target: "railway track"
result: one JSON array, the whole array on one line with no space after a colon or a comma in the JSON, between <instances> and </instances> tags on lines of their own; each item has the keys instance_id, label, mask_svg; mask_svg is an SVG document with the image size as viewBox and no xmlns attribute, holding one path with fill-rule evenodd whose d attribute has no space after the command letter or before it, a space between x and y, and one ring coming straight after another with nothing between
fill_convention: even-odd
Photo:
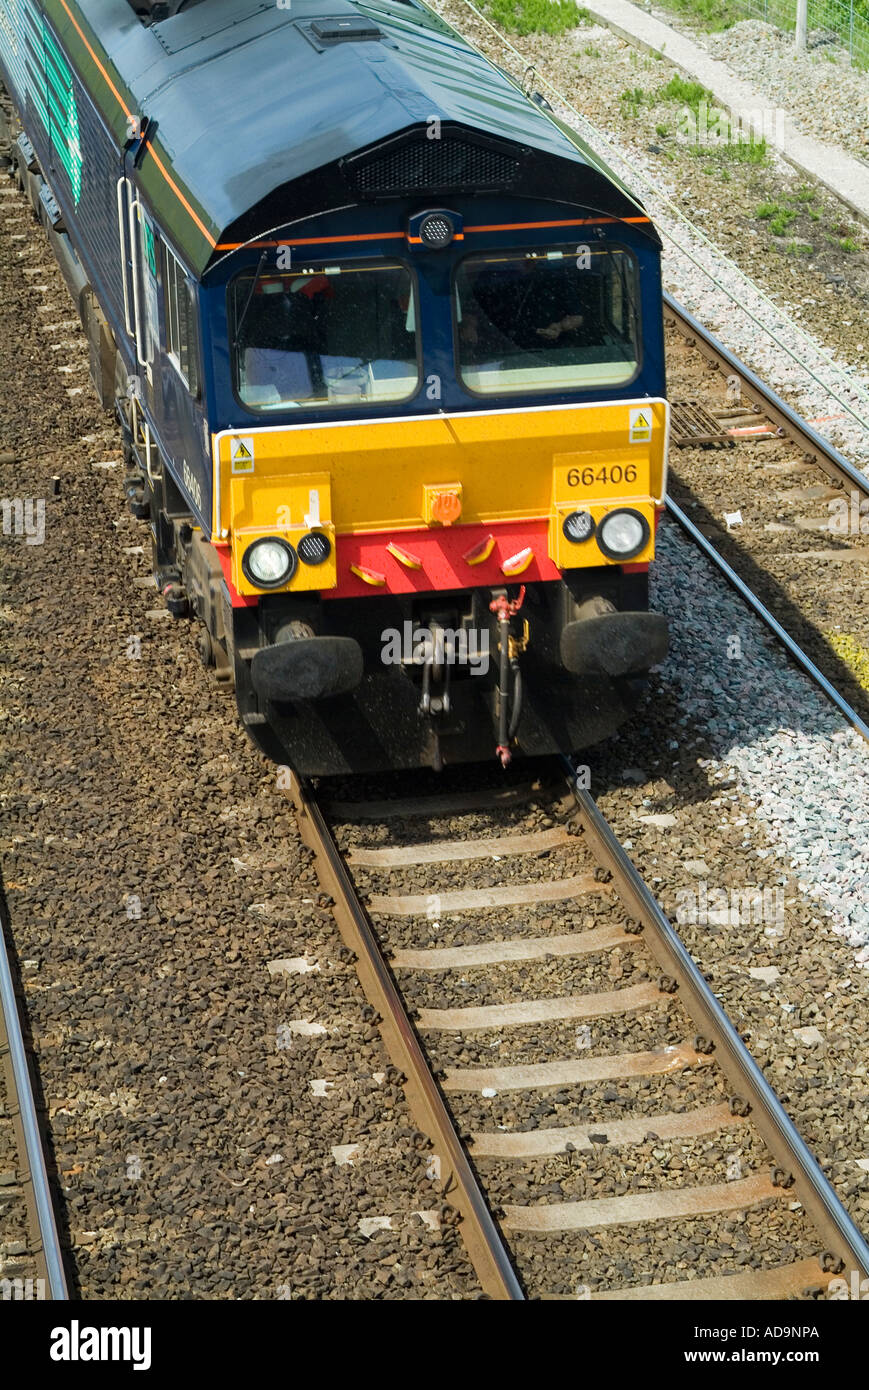
<instances>
[{"instance_id":1,"label":"railway track","mask_svg":"<svg viewBox=\"0 0 869 1390\"><path fill-rule=\"evenodd\" d=\"M43 1121L37 1109L28 1053L12 965L6 943L5 913L0 913L0 1050L6 1093L6 1112L11 1119L17 1148L16 1187L20 1187L26 1209L27 1239L26 1265L35 1267L35 1279L17 1276L0 1278L0 1297L19 1300L32 1299L67 1300L68 1293L64 1259L49 1178Z\"/></svg>"},{"instance_id":2,"label":"railway track","mask_svg":"<svg viewBox=\"0 0 869 1390\"><path fill-rule=\"evenodd\" d=\"M752 402L754 424L750 429L763 435L764 428L790 440L801 453L801 463L819 468L833 483L859 499L858 506L869 498L869 479L835 447L669 295L665 294L665 322L679 331L688 346L696 350L735 387L735 396ZM787 630L738 569L713 542L708 531L698 526L672 496L666 498L666 511L715 566L731 586L786 649L793 660L824 693L856 731L869 742L869 725L837 689L835 684ZM687 419L686 430L702 429L704 411L693 420ZM720 441L729 435L719 421ZM714 428L715 421L705 421Z\"/></svg>"},{"instance_id":3,"label":"railway track","mask_svg":"<svg viewBox=\"0 0 869 1390\"><path fill-rule=\"evenodd\" d=\"M750 400L777 432L790 438L802 452L804 462L817 465L827 476L847 489L855 489L862 498L869 498L869 478L852 464L835 446L806 421L766 383L695 318L672 296L665 291L663 296L665 324L675 327L689 346L695 347L703 357L736 385L738 397Z\"/></svg>"},{"instance_id":4,"label":"railway track","mask_svg":"<svg viewBox=\"0 0 869 1390\"><path fill-rule=\"evenodd\" d=\"M869 743L869 726L842 695L815 662L806 653L744 580L673 499L666 498L667 511L691 539L713 563L726 580L785 648L796 663L823 692L856 731Z\"/></svg>"},{"instance_id":5,"label":"railway track","mask_svg":"<svg viewBox=\"0 0 869 1390\"><path fill-rule=\"evenodd\" d=\"M401 1070L422 1146L468 1249L486 1295L497 1298L766 1299L821 1294L834 1274L853 1268L869 1272L869 1249L698 970L588 794L568 783L560 797L537 786L380 802L322 804L309 790L293 790L298 820L395 1065Z\"/></svg>"}]
</instances>

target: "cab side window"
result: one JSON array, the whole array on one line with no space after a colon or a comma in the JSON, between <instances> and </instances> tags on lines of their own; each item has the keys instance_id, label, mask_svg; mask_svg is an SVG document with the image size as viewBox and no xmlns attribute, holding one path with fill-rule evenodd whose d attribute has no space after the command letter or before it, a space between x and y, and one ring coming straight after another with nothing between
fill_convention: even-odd
<instances>
[{"instance_id":1,"label":"cab side window","mask_svg":"<svg viewBox=\"0 0 869 1390\"><path fill-rule=\"evenodd\" d=\"M167 350L177 369L187 384L192 396L198 397L200 390L198 340L194 293L184 268L168 247L164 247L166 271L164 281L167 345Z\"/></svg>"}]
</instances>

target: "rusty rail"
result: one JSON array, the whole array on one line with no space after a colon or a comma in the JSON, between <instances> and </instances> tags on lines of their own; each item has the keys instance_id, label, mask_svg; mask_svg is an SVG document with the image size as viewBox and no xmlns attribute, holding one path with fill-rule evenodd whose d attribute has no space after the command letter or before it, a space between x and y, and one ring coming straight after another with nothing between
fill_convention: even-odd
<instances>
[{"instance_id":1,"label":"rusty rail","mask_svg":"<svg viewBox=\"0 0 869 1390\"><path fill-rule=\"evenodd\" d=\"M379 1025L389 1056L404 1078L404 1088L416 1125L426 1134L442 1163L442 1196L459 1213L459 1230L486 1294L498 1300L524 1300L524 1295L505 1246L408 1014L371 924L319 806L294 781L293 796L302 840L315 855L321 883L334 899L333 909L343 940L356 957L356 970L367 998L379 1013Z\"/></svg>"}]
</instances>

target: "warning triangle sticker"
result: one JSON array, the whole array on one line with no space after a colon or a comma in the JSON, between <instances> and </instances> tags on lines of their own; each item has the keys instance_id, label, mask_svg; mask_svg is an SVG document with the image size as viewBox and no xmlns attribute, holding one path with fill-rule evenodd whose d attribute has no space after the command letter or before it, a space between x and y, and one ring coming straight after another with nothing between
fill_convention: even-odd
<instances>
[{"instance_id":1,"label":"warning triangle sticker","mask_svg":"<svg viewBox=\"0 0 869 1390\"><path fill-rule=\"evenodd\" d=\"M254 467L254 441L252 436L232 438L230 448L232 472L252 472Z\"/></svg>"},{"instance_id":2,"label":"warning triangle sticker","mask_svg":"<svg viewBox=\"0 0 869 1390\"><path fill-rule=\"evenodd\" d=\"M630 410L629 421L629 442L649 442L652 436L653 420L651 411L643 408Z\"/></svg>"}]
</instances>

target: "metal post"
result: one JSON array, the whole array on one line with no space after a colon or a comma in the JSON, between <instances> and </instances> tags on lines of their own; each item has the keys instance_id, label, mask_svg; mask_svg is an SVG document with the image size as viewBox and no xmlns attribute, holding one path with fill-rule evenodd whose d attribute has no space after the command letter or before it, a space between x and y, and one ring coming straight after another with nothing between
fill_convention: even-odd
<instances>
[{"instance_id":1,"label":"metal post","mask_svg":"<svg viewBox=\"0 0 869 1390\"><path fill-rule=\"evenodd\" d=\"M807 20L808 0L796 0L796 49L799 51L806 49L807 29Z\"/></svg>"}]
</instances>

